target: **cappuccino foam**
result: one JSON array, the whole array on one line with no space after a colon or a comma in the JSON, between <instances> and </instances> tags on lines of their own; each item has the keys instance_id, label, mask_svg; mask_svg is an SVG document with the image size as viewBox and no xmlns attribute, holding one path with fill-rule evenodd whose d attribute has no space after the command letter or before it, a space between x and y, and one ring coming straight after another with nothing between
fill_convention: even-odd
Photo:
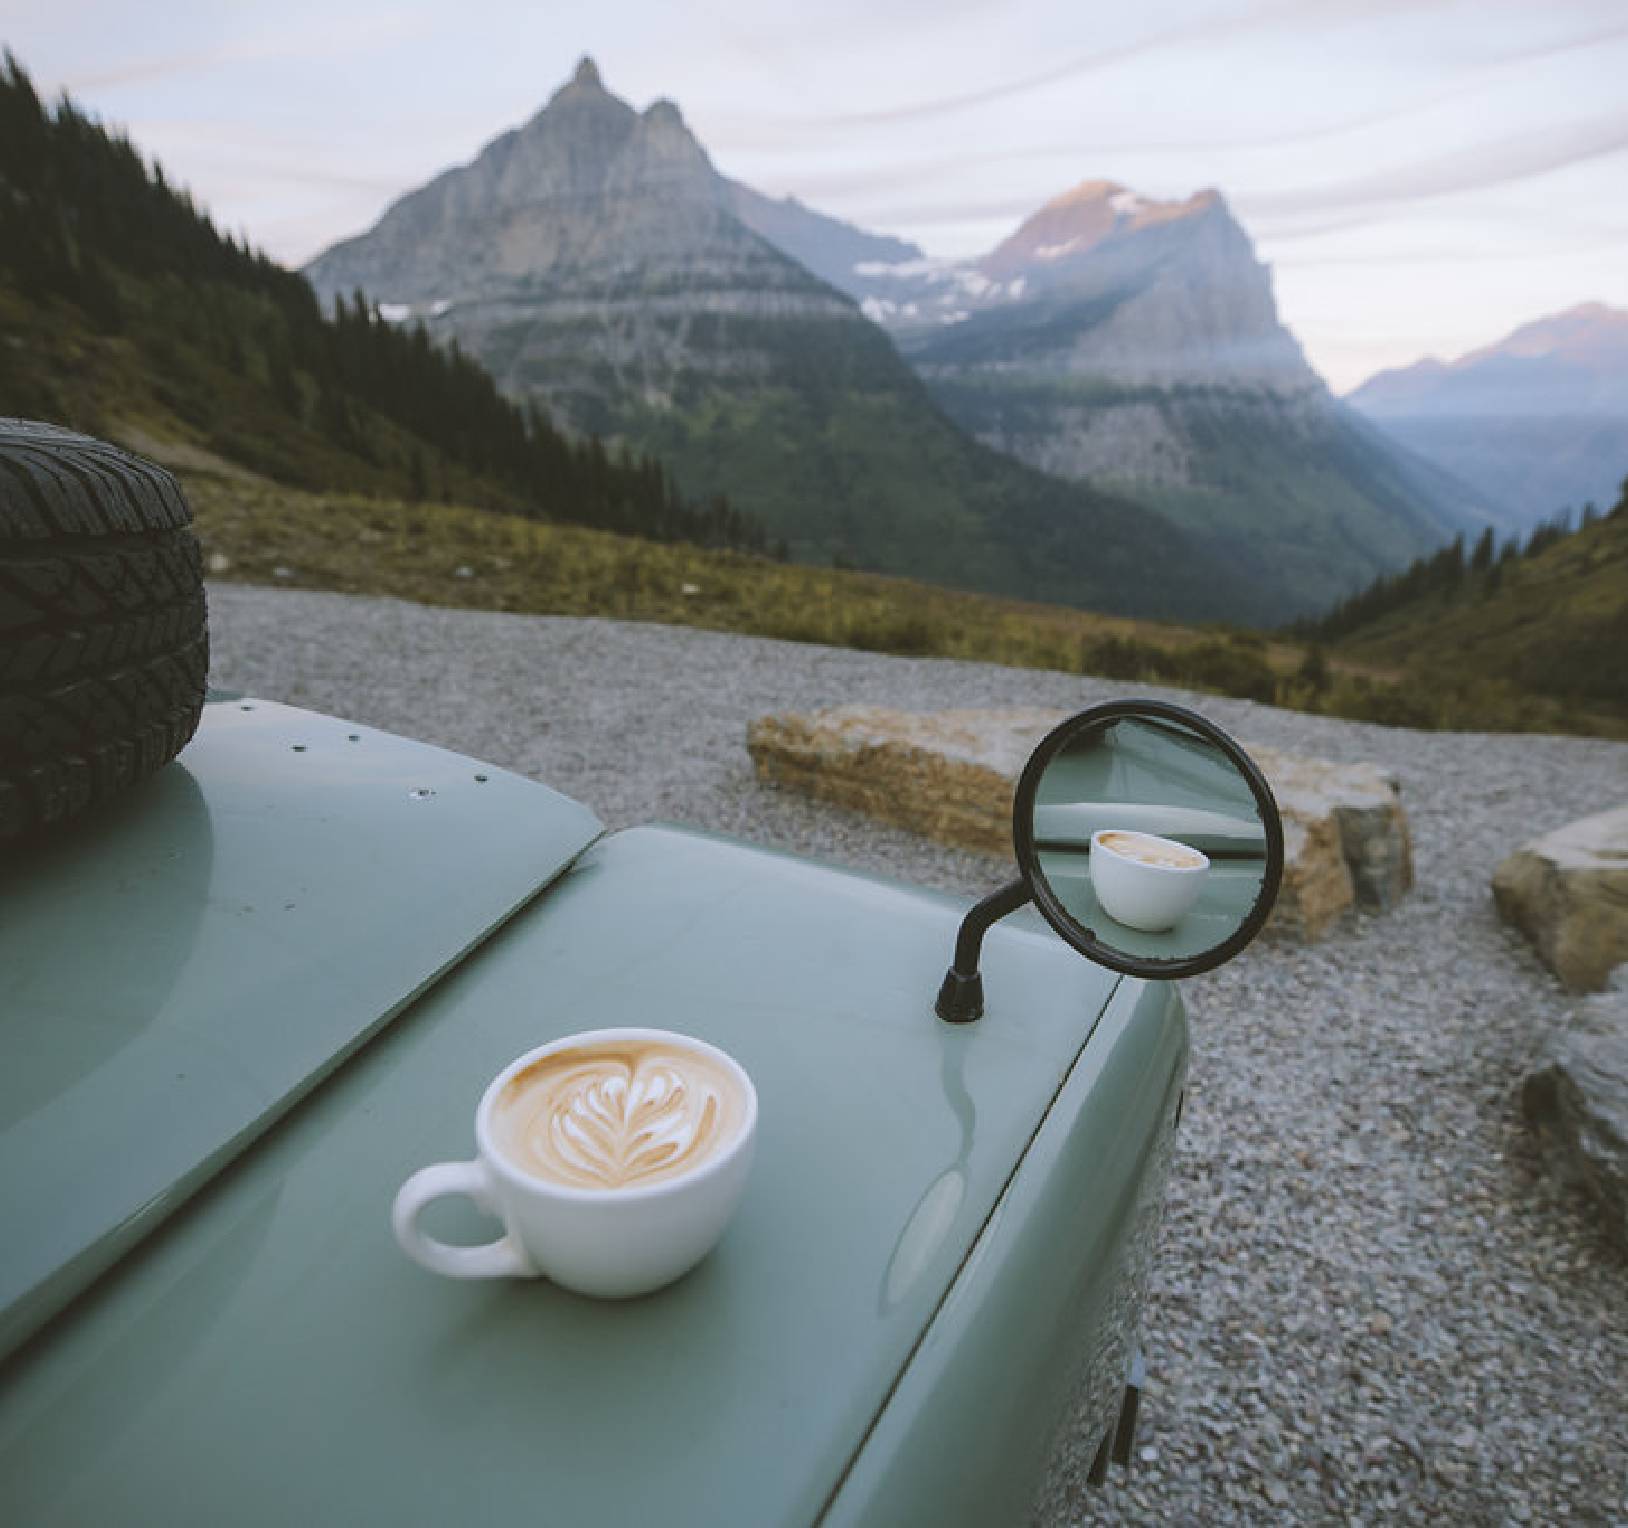
<instances>
[{"instance_id":1,"label":"cappuccino foam","mask_svg":"<svg viewBox=\"0 0 1628 1528\"><path fill-rule=\"evenodd\" d=\"M1193 869L1201 867L1205 862L1204 857L1197 851L1173 841L1122 832L1108 832L1101 835L1100 843L1118 854L1141 863L1173 869Z\"/></svg>"},{"instance_id":2,"label":"cappuccino foam","mask_svg":"<svg viewBox=\"0 0 1628 1528\"><path fill-rule=\"evenodd\" d=\"M731 1145L746 1121L746 1095L734 1074L712 1056L660 1041L628 1040L573 1047L537 1059L506 1082L494 1106L493 1127L497 1145L508 1160L529 1174L557 1184L586 1189L621 1189L659 1183L693 1171Z\"/></svg>"}]
</instances>

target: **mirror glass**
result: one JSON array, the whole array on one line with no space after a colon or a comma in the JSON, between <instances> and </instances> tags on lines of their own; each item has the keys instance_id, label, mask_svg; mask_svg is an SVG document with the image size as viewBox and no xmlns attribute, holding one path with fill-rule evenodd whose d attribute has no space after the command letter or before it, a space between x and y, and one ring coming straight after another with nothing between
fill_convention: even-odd
<instances>
[{"instance_id":1,"label":"mirror glass","mask_svg":"<svg viewBox=\"0 0 1628 1528\"><path fill-rule=\"evenodd\" d=\"M1173 716L1142 714L1090 721L1063 735L1032 783L1027 845L1019 822L1019 849L1043 912L1072 942L1137 963L1149 961L1203 962L1264 918L1282 870L1281 824L1263 780L1251 778L1198 717L1193 726Z\"/></svg>"}]
</instances>

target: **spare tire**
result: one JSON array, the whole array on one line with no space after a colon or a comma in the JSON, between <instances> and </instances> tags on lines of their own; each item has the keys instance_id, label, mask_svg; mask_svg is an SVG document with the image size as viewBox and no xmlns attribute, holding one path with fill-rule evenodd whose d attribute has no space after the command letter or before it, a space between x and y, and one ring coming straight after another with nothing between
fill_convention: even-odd
<instances>
[{"instance_id":1,"label":"spare tire","mask_svg":"<svg viewBox=\"0 0 1628 1528\"><path fill-rule=\"evenodd\" d=\"M208 636L200 551L181 490L169 472L107 443L47 424L0 418L0 841L59 826L158 770L180 752L197 728L207 688Z\"/></svg>"}]
</instances>

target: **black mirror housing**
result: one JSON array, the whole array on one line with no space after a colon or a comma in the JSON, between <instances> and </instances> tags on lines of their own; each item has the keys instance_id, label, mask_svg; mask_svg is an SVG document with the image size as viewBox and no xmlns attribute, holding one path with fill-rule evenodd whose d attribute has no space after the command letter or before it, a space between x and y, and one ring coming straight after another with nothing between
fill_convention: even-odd
<instances>
[{"instance_id":1,"label":"black mirror housing","mask_svg":"<svg viewBox=\"0 0 1628 1528\"><path fill-rule=\"evenodd\" d=\"M1030 900L1062 939L1090 959L1118 972L1147 979L1178 979L1213 969L1238 955L1264 927L1282 882L1284 839L1281 815L1259 768L1229 734L1197 713L1168 702L1144 699L1108 702L1072 716L1044 738L1024 766L1013 799L1013 841L1020 877L974 906L962 924L952 964L938 995L936 1012L948 1022L966 1022L984 1011L978 960L983 934L992 923Z\"/></svg>"}]
</instances>

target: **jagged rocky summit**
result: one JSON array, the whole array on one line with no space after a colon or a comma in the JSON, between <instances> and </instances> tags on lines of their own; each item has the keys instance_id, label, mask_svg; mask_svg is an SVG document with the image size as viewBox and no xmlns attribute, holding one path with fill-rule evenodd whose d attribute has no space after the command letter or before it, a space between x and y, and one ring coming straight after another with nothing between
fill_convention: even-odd
<instances>
[{"instance_id":1,"label":"jagged rocky summit","mask_svg":"<svg viewBox=\"0 0 1628 1528\"><path fill-rule=\"evenodd\" d=\"M510 392L541 392L567 426L607 429L630 400L658 406L671 398L683 373L766 370L770 362L735 333L729 345L709 344L694 330L726 318L797 318L852 323L852 304L747 228L733 212L733 194L669 100L657 101L641 113L605 90L595 64L587 58L530 123L493 140L469 166L448 171L393 205L373 230L322 253L305 272L323 296L363 289L395 315L421 317L477 355Z\"/></svg>"}]
</instances>

